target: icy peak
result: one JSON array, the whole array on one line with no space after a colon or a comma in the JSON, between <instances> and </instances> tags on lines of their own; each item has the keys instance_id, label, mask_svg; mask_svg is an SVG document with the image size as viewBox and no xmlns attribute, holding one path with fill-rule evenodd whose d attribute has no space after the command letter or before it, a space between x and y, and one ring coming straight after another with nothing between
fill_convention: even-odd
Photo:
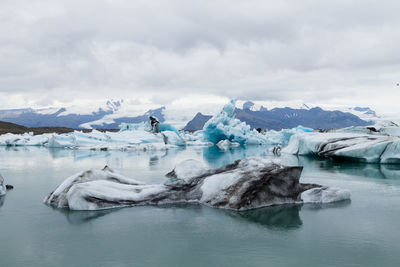
<instances>
[{"instance_id":1,"label":"icy peak","mask_svg":"<svg viewBox=\"0 0 400 267\"><path fill-rule=\"evenodd\" d=\"M250 101L246 101L243 105L243 107L242 105L243 110L250 110L253 106L254 108L254 102Z\"/></svg>"},{"instance_id":2,"label":"icy peak","mask_svg":"<svg viewBox=\"0 0 400 267\"><path fill-rule=\"evenodd\" d=\"M117 100L115 100L111 99L106 102L106 107L107 105L108 110L113 111L117 111L122 105L124 101L123 99Z\"/></svg>"}]
</instances>

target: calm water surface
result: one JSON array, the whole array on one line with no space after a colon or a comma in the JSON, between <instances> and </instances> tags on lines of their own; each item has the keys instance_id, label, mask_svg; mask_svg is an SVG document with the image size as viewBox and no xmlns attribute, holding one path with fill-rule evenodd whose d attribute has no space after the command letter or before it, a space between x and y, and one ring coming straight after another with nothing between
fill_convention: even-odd
<instances>
[{"instance_id":1,"label":"calm water surface","mask_svg":"<svg viewBox=\"0 0 400 267\"><path fill-rule=\"evenodd\" d=\"M0 171L7 183L15 186L14 191L9 191L6 197L0 199L0 266L7 266L400 266L400 168L393 166L353 164L340 164L325 160L282 156L281 160L286 164L304 166L302 181L346 188L352 191L352 200L328 205L292 205L271 207L245 212L236 212L209 208L198 205L181 205L157 207L138 207L92 212L71 212L54 209L42 203L44 197L69 176L77 172L91 168L102 168L106 164L127 176L149 183L161 183L165 181L164 175L172 169L176 163L189 158L203 161L211 167L218 167L240 158L257 155L272 157L265 148L255 147L246 149L237 148L224 152L214 148L193 148L152 153L106 152L55 150L40 148L8 148L0 147Z\"/></svg>"}]
</instances>

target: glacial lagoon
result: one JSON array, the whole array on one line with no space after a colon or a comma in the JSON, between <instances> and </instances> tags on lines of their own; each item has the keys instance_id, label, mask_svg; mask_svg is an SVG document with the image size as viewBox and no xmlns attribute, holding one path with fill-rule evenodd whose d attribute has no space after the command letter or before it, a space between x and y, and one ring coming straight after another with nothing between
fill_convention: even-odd
<instances>
[{"instance_id":1,"label":"glacial lagoon","mask_svg":"<svg viewBox=\"0 0 400 267\"><path fill-rule=\"evenodd\" d=\"M100 169L107 165L124 175L148 183L162 183L166 181L165 175L178 163L187 159L196 159L214 168L251 156L274 158L268 146L253 146L232 148L225 151L215 147L190 147L151 152L103 151L53 149L38 147L0 147L0 172L8 183L16 187L0 200L0 258L1 266L169 266L400 266L400 235L398 228L400 217L400 166L396 165L349 163L339 163L329 160L281 154L279 158L283 164L304 166L301 181L345 188L351 190L351 200L330 204L313 204L275 206L243 212L216 209L191 204L135 207L98 211L69 211L55 209L43 204L43 199L65 179L78 172L92 168Z\"/></svg>"}]
</instances>

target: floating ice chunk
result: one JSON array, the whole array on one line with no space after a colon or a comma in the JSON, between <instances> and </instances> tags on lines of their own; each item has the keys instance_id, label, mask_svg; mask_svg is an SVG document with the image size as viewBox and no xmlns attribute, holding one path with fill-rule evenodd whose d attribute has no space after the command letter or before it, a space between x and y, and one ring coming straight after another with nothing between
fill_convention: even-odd
<instances>
[{"instance_id":1,"label":"floating ice chunk","mask_svg":"<svg viewBox=\"0 0 400 267\"><path fill-rule=\"evenodd\" d=\"M236 147L240 146L240 144L235 142L231 142L228 140L222 140L217 143L218 148L219 148L223 150L224 150L228 149L232 147Z\"/></svg>"},{"instance_id":2,"label":"floating ice chunk","mask_svg":"<svg viewBox=\"0 0 400 267\"><path fill-rule=\"evenodd\" d=\"M178 137L174 137L175 133L171 134L171 144L166 145L164 141L165 137L160 133L156 134L142 130L138 130L114 132L102 132L94 130L92 132L86 133L76 131L66 134L46 134L40 135L22 134L8 134L0 135L0 146L44 146L52 148L88 149L117 149L146 150L165 149L179 145L185 142Z\"/></svg>"},{"instance_id":3,"label":"floating ice chunk","mask_svg":"<svg viewBox=\"0 0 400 267\"><path fill-rule=\"evenodd\" d=\"M296 134L292 136L288 145L281 151L287 153L301 155L315 155L323 157L338 158L336 159L359 161L371 163L400 163L400 138L388 136L355 134L351 133L342 133L335 132L331 133L322 133Z\"/></svg>"},{"instance_id":4,"label":"floating ice chunk","mask_svg":"<svg viewBox=\"0 0 400 267\"><path fill-rule=\"evenodd\" d=\"M301 195L301 199L302 199L304 203L330 203L350 199L351 194L349 190L333 187L316 187L318 188L314 188L304 191Z\"/></svg>"},{"instance_id":5,"label":"floating ice chunk","mask_svg":"<svg viewBox=\"0 0 400 267\"><path fill-rule=\"evenodd\" d=\"M18 134L14 134L8 133L6 134L0 135L0 145L3 146L41 146L48 142L49 139L51 135L52 134L34 135L32 133Z\"/></svg>"},{"instance_id":6,"label":"floating ice chunk","mask_svg":"<svg viewBox=\"0 0 400 267\"><path fill-rule=\"evenodd\" d=\"M185 142L186 146L213 146L213 143L210 142L206 140L205 139L203 135L203 131L198 131L193 133L187 132L182 132L180 135Z\"/></svg>"},{"instance_id":7,"label":"floating ice chunk","mask_svg":"<svg viewBox=\"0 0 400 267\"><path fill-rule=\"evenodd\" d=\"M132 179L127 178L115 172L110 168L106 166L103 170L90 170L73 175L68 178L55 190L46 197L44 201L48 204L53 205L58 208L85 209L96 209L89 204L84 198L85 194L77 194L72 192L76 191L72 187L85 183L103 180L107 181L111 181L119 185L143 185L143 183ZM94 191L98 190L98 187L96 183L93 184ZM69 207L71 203L73 203L73 207ZM78 200L76 199L80 197L83 199Z\"/></svg>"},{"instance_id":8,"label":"floating ice chunk","mask_svg":"<svg viewBox=\"0 0 400 267\"><path fill-rule=\"evenodd\" d=\"M49 142L48 140L47 146L53 148L73 148L77 146L77 144L76 137L73 135L57 135L55 134L49 138Z\"/></svg>"},{"instance_id":9,"label":"floating ice chunk","mask_svg":"<svg viewBox=\"0 0 400 267\"><path fill-rule=\"evenodd\" d=\"M180 135L173 131L164 131L160 133L163 135L165 144L169 144L179 146L185 146L185 142L180 136Z\"/></svg>"},{"instance_id":10,"label":"floating ice chunk","mask_svg":"<svg viewBox=\"0 0 400 267\"><path fill-rule=\"evenodd\" d=\"M290 140L291 136L298 133L309 133L313 132L313 129L304 127L302 126L298 126L298 127L291 129L282 129L281 131L277 131L271 130L266 132L265 135L268 144L275 145L287 146Z\"/></svg>"},{"instance_id":11,"label":"floating ice chunk","mask_svg":"<svg viewBox=\"0 0 400 267\"><path fill-rule=\"evenodd\" d=\"M4 183L4 179L0 173L0 196L2 196L6 194L6 188Z\"/></svg>"},{"instance_id":12,"label":"floating ice chunk","mask_svg":"<svg viewBox=\"0 0 400 267\"><path fill-rule=\"evenodd\" d=\"M147 185L117 174L108 168L83 172L68 178L53 192L43 201L48 204L60 208L67 208L75 210L91 210L140 205L151 205L186 202L198 203L213 207L237 210L244 210L285 203L302 203L301 193L313 188L322 187L314 184L303 184L298 181L303 167L286 167L262 158L246 158L216 169L206 170L196 161L186 161L178 165L168 175L180 179L166 184L153 184ZM322 194L323 201L331 201L334 190L324 188ZM316 198L317 191L310 192L304 196L304 200L308 196Z\"/></svg>"}]
</instances>

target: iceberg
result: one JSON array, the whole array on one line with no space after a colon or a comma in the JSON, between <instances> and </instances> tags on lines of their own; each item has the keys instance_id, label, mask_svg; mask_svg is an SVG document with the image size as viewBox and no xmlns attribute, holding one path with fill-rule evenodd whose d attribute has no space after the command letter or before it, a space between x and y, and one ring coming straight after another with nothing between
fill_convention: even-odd
<instances>
[{"instance_id":1,"label":"iceberg","mask_svg":"<svg viewBox=\"0 0 400 267\"><path fill-rule=\"evenodd\" d=\"M313 132L313 129L304 127L300 125L298 127L291 129L286 129L279 131L268 131L265 133L260 133L255 130L251 130L250 126L243 122L235 118L235 100L231 100L227 105L225 105L221 112L216 115L206 122L202 131L204 139L212 143L217 145L219 142L227 140L231 143L237 143L241 145L278 145L286 146L289 140L292 135L300 132L304 133ZM228 143L220 143L219 147L226 148Z\"/></svg>"},{"instance_id":2,"label":"iceberg","mask_svg":"<svg viewBox=\"0 0 400 267\"><path fill-rule=\"evenodd\" d=\"M214 144L204 138L204 134L203 131L198 131L193 133L187 132L182 132L180 135L185 142L186 146L213 146Z\"/></svg>"},{"instance_id":3,"label":"iceberg","mask_svg":"<svg viewBox=\"0 0 400 267\"><path fill-rule=\"evenodd\" d=\"M231 142L228 140L222 140L220 141L215 145L222 150L224 150L228 149L232 147L236 147L240 146L240 144L235 142Z\"/></svg>"},{"instance_id":4,"label":"iceberg","mask_svg":"<svg viewBox=\"0 0 400 267\"><path fill-rule=\"evenodd\" d=\"M186 144L184 139L178 133L174 131L166 130L167 131L162 131L161 133L163 137L165 145L166 144L171 144L177 146L185 146Z\"/></svg>"},{"instance_id":5,"label":"iceberg","mask_svg":"<svg viewBox=\"0 0 400 267\"><path fill-rule=\"evenodd\" d=\"M346 189L344 189L333 187L327 187L323 186L325 187L320 187L314 188L307 190L302 193L301 194L301 199L306 203L329 203L341 201L350 199L350 191Z\"/></svg>"},{"instance_id":6,"label":"iceberg","mask_svg":"<svg viewBox=\"0 0 400 267\"><path fill-rule=\"evenodd\" d=\"M233 143L238 143L242 145L257 145L266 144L267 140L264 135L261 134L254 130L251 130L249 125L235 118L235 100L231 100L228 104L224 106L221 112L214 116L204 125L203 132L204 138L216 145L219 141L227 140Z\"/></svg>"},{"instance_id":7,"label":"iceberg","mask_svg":"<svg viewBox=\"0 0 400 267\"><path fill-rule=\"evenodd\" d=\"M286 203L301 203L309 201L318 202L318 201L331 202L350 198L350 194L343 194L342 191L314 184L305 184L298 182L303 168L283 166L262 158L246 158L216 169L205 169L202 164L194 160L185 161L179 164L167 176L171 178L164 184L145 184L118 174L108 167L101 170L91 170L79 173L68 178L43 200L46 204L59 208L66 208L72 210L94 210L141 205L155 205L181 203L195 203L217 208L236 210L246 210ZM319 193L310 191L302 197L302 193L320 187L323 197L310 197ZM335 193L341 196L335 197Z\"/></svg>"},{"instance_id":8,"label":"iceberg","mask_svg":"<svg viewBox=\"0 0 400 267\"><path fill-rule=\"evenodd\" d=\"M33 135L33 133L15 134L8 133L6 134L0 135L0 145L3 146L41 146L47 143L49 139L51 136L51 134Z\"/></svg>"},{"instance_id":9,"label":"iceberg","mask_svg":"<svg viewBox=\"0 0 400 267\"><path fill-rule=\"evenodd\" d=\"M326 157L335 159L344 160L357 161L369 163L379 163L400 164L400 138L391 136L377 135L370 135L351 133L332 132L328 133L320 133L298 134L293 135L288 145L281 152L299 155L314 155L322 157Z\"/></svg>"},{"instance_id":10,"label":"iceberg","mask_svg":"<svg viewBox=\"0 0 400 267\"><path fill-rule=\"evenodd\" d=\"M300 125L295 128L289 129L283 129L280 131L271 130L266 132L265 135L267 142L268 143L272 145L278 145L282 147L287 146L289 142L292 135L299 133L311 133L315 130L308 128L304 127Z\"/></svg>"},{"instance_id":11,"label":"iceberg","mask_svg":"<svg viewBox=\"0 0 400 267\"><path fill-rule=\"evenodd\" d=\"M29 133L23 134L8 134L0 135L0 146L43 146L51 148L85 149L98 150L162 150L174 147L186 145L184 139L175 131L162 131L158 133L153 133L146 128L148 124L142 123L136 124L122 124L119 132L101 132L96 130L86 133L80 131L76 131L65 134L50 134L34 135Z\"/></svg>"}]
</instances>

